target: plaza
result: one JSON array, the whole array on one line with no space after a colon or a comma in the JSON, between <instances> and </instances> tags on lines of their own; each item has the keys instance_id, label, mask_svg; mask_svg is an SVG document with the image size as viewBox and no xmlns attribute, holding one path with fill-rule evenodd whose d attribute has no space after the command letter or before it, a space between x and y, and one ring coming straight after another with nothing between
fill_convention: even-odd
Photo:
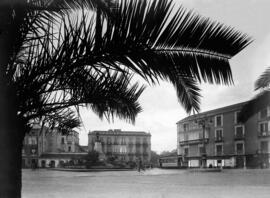
<instances>
[{"instance_id":1,"label":"plaza","mask_svg":"<svg viewBox=\"0 0 270 198\"><path fill-rule=\"evenodd\" d=\"M69 172L48 170L42 169L34 171L27 169L22 171L22 198L29 198L98 198L113 197L134 198L141 197L152 198L197 197L204 198L208 197L217 198L224 198L228 197L233 198L240 197L251 198L255 197L268 198L270 194L270 169L226 169L221 172L193 172L186 170L151 169L140 173L136 171L82 172Z\"/></svg>"}]
</instances>

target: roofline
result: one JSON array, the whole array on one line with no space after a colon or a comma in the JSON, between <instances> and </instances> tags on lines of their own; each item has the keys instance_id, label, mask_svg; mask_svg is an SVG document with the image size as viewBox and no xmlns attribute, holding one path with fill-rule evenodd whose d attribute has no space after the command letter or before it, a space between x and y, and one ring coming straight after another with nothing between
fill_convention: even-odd
<instances>
[{"instance_id":1,"label":"roofline","mask_svg":"<svg viewBox=\"0 0 270 198\"><path fill-rule=\"evenodd\" d=\"M102 130L93 130L95 131L91 131L87 134L89 135L93 135L98 132L99 133L101 134L99 135L114 135L121 136L125 135L134 136L132 135L136 136L135 135L147 136L151 136L151 133L148 133L144 131L112 131L106 130L108 131ZM139 133L141 134L138 134Z\"/></svg>"},{"instance_id":2,"label":"roofline","mask_svg":"<svg viewBox=\"0 0 270 198\"><path fill-rule=\"evenodd\" d=\"M232 110L232 108L237 107L243 106L245 104L249 102L248 101L242 102L231 105L225 106L218 108L210 110L196 114L188 116L182 119L175 123L177 124L182 122L187 121L194 119L194 117L198 116L198 117L202 115L209 114L211 114L207 116L209 116L215 114L220 111L227 112Z\"/></svg>"}]
</instances>

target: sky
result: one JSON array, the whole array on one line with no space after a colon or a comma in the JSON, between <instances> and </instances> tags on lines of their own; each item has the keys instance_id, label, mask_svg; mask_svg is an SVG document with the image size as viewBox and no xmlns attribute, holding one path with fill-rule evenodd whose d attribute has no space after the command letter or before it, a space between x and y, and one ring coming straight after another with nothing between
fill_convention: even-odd
<instances>
[{"instance_id":1,"label":"sky","mask_svg":"<svg viewBox=\"0 0 270 198\"><path fill-rule=\"evenodd\" d=\"M208 17L215 21L221 22L245 33L252 37L253 41L250 45L230 60L234 81L234 85L228 86L203 84L199 87L202 89L201 112L245 101L251 99L256 93L254 90L254 82L266 68L270 66L270 23L269 25L270 14L269 10L270 6L270 0L174 0L176 8L182 5L186 8L191 9L195 12L203 16ZM83 123L83 127L79 130L80 134L80 145L87 145L88 142L87 135L89 131L115 129L151 132L151 149L159 153L163 151L169 151L176 149L177 139L176 122L188 116L182 106L178 102L175 90L171 84L163 82L159 85L153 86L147 86L139 101L143 108L143 112L139 114L134 125L116 119L113 123L109 123L105 120L101 121L91 110L83 109L81 112Z\"/></svg>"}]
</instances>

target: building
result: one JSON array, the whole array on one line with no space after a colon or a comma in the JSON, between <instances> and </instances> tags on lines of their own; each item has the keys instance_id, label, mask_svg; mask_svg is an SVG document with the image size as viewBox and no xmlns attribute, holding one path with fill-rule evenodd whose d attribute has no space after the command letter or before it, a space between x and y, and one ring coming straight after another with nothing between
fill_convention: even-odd
<instances>
[{"instance_id":1,"label":"building","mask_svg":"<svg viewBox=\"0 0 270 198\"><path fill-rule=\"evenodd\" d=\"M41 133L41 129L38 125L34 125L31 131L27 134L26 134L23 142L22 155L22 168L33 168L37 166L39 157L40 156L39 143L39 134Z\"/></svg>"},{"instance_id":2,"label":"building","mask_svg":"<svg viewBox=\"0 0 270 198\"><path fill-rule=\"evenodd\" d=\"M43 167L41 168L50 167L59 167L68 162L72 161L76 163L76 161L80 160L83 156L87 154L84 148L79 145L79 135L77 131L72 131L67 135L63 135L56 127L52 130L46 127L40 128L42 126L35 124L29 133L25 135L24 141L24 145L22 151L22 167L25 168Z\"/></svg>"},{"instance_id":3,"label":"building","mask_svg":"<svg viewBox=\"0 0 270 198\"><path fill-rule=\"evenodd\" d=\"M121 131L122 130L118 129L113 130L103 131L95 131L89 132L88 137L88 150L93 152L95 144L97 140L97 135L102 145L102 151L105 155L106 158L113 157L121 161L129 162L131 161L135 161L139 158L145 163L149 163L151 155L151 133L132 131Z\"/></svg>"},{"instance_id":4,"label":"building","mask_svg":"<svg viewBox=\"0 0 270 198\"><path fill-rule=\"evenodd\" d=\"M257 114L252 116L246 123L240 123L238 119L239 112L245 103L241 103L233 105L209 111L187 117L177 122L177 150L180 161L180 166L195 167L199 167L204 165L208 167L214 166L233 167L269 167L269 162L270 150L269 146L270 138L270 108L265 109Z\"/></svg>"}]
</instances>

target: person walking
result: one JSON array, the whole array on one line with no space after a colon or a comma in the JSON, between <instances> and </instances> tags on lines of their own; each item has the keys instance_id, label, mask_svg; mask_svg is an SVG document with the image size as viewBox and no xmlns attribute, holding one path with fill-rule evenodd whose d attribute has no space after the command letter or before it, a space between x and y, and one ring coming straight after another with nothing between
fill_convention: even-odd
<instances>
[{"instance_id":1,"label":"person walking","mask_svg":"<svg viewBox=\"0 0 270 198\"><path fill-rule=\"evenodd\" d=\"M140 172L142 167L141 168L142 162L140 158L139 157L137 164L138 172Z\"/></svg>"}]
</instances>

